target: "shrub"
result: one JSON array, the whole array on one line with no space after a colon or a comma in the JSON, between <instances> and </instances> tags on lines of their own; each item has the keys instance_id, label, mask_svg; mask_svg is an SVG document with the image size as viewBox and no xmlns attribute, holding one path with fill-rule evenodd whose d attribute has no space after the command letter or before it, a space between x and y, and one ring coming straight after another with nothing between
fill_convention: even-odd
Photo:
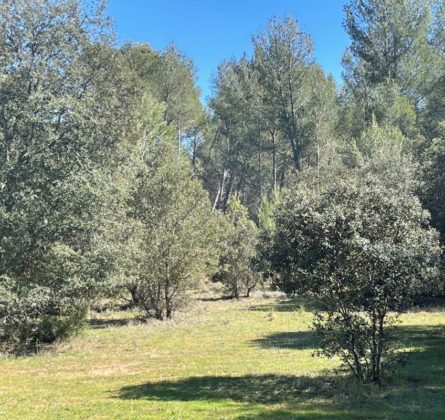
<instances>
[{"instance_id":1,"label":"shrub","mask_svg":"<svg viewBox=\"0 0 445 420\"><path fill-rule=\"evenodd\" d=\"M215 277L223 283L226 291L229 295L238 299L242 295L249 297L250 293L258 284L260 280L260 276L255 267L256 248L258 243L258 230L254 223L248 217L247 209L242 205L238 199L232 197L228 202L228 211L226 217L223 254L220 258L219 269Z\"/></svg>"},{"instance_id":2,"label":"shrub","mask_svg":"<svg viewBox=\"0 0 445 420\"><path fill-rule=\"evenodd\" d=\"M142 311L146 318L154 317L158 319L171 318L175 310L189 302L189 293L196 289L199 282L212 272L217 262L216 244L219 233L219 218L211 212L211 207L206 193L193 173L189 158L178 147L174 132L162 121L162 109L155 109L148 96L144 101L145 107L140 119L141 131L135 151L136 155L134 164L137 168L129 202L129 215L128 222L132 227L131 238L128 245L129 253L128 273L129 277L128 287L133 295L133 301Z\"/></svg>"},{"instance_id":3,"label":"shrub","mask_svg":"<svg viewBox=\"0 0 445 420\"><path fill-rule=\"evenodd\" d=\"M404 189L391 188L380 182L377 178L368 176L363 179L359 177L346 181L331 182L313 189L301 187L288 191L278 211L276 233L274 240L275 254L281 257L274 265L280 276L280 287L288 293L295 291L317 297L323 307L316 313L314 328L321 337L321 354L331 357L338 355L361 381L381 382L382 370L389 359L393 343L391 339L391 326L395 318L391 313L408 307L415 295L428 293L437 286L436 267L440 257L440 249L437 232L429 226L429 214L422 209L418 199Z\"/></svg>"}]
</instances>

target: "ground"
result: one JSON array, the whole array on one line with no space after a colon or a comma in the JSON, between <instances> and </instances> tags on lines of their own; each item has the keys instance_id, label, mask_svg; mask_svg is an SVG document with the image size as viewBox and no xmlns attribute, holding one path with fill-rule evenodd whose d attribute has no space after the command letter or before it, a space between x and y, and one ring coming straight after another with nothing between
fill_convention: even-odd
<instances>
[{"instance_id":1,"label":"ground","mask_svg":"<svg viewBox=\"0 0 445 420\"><path fill-rule=\"evenodd\" d=\"M56 347L33 356L0 358L0 417L24 419L28 418L177 419L352 419L434 419L445 418L445 309L433 309L402 314L399 330L407 354L406 361L381 389L371 385L359 386L350 379L332 373L338 362L313 356L316 341L309 329L311 314L300 303L272 294L258 294L251 299L233 300L203 299L171 321L164 323L136 324L131 312L92 313L90 323L80 335Z\"/></svg>"}]
</instances>

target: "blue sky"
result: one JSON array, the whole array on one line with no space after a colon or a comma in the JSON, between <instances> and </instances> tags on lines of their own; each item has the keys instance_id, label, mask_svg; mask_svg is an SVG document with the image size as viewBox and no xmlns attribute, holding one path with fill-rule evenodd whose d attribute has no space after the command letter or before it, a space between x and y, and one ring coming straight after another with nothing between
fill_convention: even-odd
<instances>
[{"instance_id":1,"label":"blue sky","mask_svg":"<svg viewBox=\"0 0 445 420\"><path fill-rule=\"evenodd\" d=\"M108 13L114 19L119 41L148 42L154 49L162 49L173 43L190 58L194 61L197 70L198 84L202 90L202 100L211 94L211 81L219 64L226 59L241 57L244 52L251 53L251 37L267 25L268 20L272 17L290 15L298 20L301 28L310 34L314 39L316 60L328 73L332 73L337 80L341 81L341 57L349 41L342 25L344 0L109 0Z\"/></svg>"}]
</instances>

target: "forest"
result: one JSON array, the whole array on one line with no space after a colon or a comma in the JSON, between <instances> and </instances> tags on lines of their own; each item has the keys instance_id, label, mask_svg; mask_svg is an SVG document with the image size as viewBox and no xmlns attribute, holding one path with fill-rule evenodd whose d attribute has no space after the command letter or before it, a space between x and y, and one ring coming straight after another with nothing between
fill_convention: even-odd
<instances>
[{"instance_id":1,"label":"forest","mask_svg":"<svg viewBox=\"0 0 445 420\"><path fill-rule=\"evenodd\" d=\"M313 37L302 30L296 16L271 17L251 39L251 53L224 61L217 67L207 105L202 102L195 63L173 44L159 51L147 43L117 42L116 30L102 1L62 0L0 0L0 371L0 414L10 418L278 418L445 418L445 116L445 2L441 0L348 0L344 7L344 25L350 43L343 56L343 80L340 84L315 61Z\"/></svg>"}]
</instances>

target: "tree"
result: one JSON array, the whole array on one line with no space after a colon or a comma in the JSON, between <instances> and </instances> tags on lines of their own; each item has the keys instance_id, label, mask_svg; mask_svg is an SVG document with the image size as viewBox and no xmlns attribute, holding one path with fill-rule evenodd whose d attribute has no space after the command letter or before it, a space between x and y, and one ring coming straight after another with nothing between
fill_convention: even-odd
<instances>
[{"instance_id":1,"label":"tree","mask_svg":"<svg viewBox=\"0 0 445 420\"><path fill-rule=\"evenodd\" d=\"M271 20L265 32L255 37L254 42L255 55L254 60L259 76L260 83L264 89L264 101L267 105L269 110L274 114L272 119L276 122L277 126L291 146L293 162L296 170L301 170L301 162L303 147L303 139L301 131L300 115L308 101L307 69L312 62L312 42L310 36L298 29L296 21L290 17L281 21L277 19Z\"/></svg>"},{"instance_id":2,"label":"tree","mask_svg":"<svg viewBox=\"0 0 445 420\"><path fill-rule=\"evenodd\" d=\"M216 95L210 100L210 106L213 112L213 134L211 139L213 152L211 158L216 167L218 184L214 186L214 209L227 210L227 203L232 195L240 196L242 192L248 195L258 195L258 185L256 169L257 157L261 151L258 146L261 128L259 123L258 112L255 106L258 100L258 96L255 87L257 86L256 75L252 70L251 63L244 57L240 62L230 61L226 62L219 66L219 72L215 82ZM251 179L255 193L252 193L246 185ZM210 181L215 181L212 173Z\"/></svg>"},{"instance_id":3,"label":"tree","mask_svg":"<svg viewBox=\"0 0 445 420\"><path fill-rule=\"evenodd\" d=\"M351 45L344 55L346 107L350 115L348 116L349 134L356 138L375 120L381 126L395 126L407 137L414 139L423 131L418 120L422 119L423 128L431 124L431 113L428 107L429 102L440 83L443 64L436 49L432 45L431 38L434 9L431 1L415 0L350 0L345 7L346 16L344 24L351 39Z\"/></svg>"},{"instance_id":4,"label":"tree","mask_svg":"<svg viewBox=\"0 0 445 420\"><path fill-rule=\"evenodd\" d=\"M274 252L273 247L273 239L275 234L276 224L275 214L280 203L281 197L279 192L275 191L271 198L263 201L258 216L258 237L257 254L255 260L255 264L256 270L260 273L263 280L268 281L272 280L272 285L273 287L276 279L275 279L272 260Z\"/></svg>"},{"instance_id":5,"label":"tree","mask_svg":"<svg viewBox=\"0 0 445 420\"><path fill-rule=\"evenodd\" d=\"M108 179L114 165L116 148L127 127L131 98L126 95L127 81L119 70L119 64L110 45L110 30L99 5L90 2L93 12L72 0L41 1L29 0L11 1L0 2L0 186L0 251L2 255L0 263L0 336L6 348L27 348L42 342L50 342L78 328L83 321L88 302L113 269L113 257L107 245L102 240L106 225L102 222L110 216L108 194L112 189Z\"/></svg>"},{"instance_id":6,"label":"tree","mask_svg":"<svg viewBox=\"0 0 445 420\"><path fill-rule=\"evenodd\" d=\"M126 44L121 50L129 67L139 80L140 88L145 91L149 91L152 97L164 105L164 120L169 124L173 124L180 132L177 136L186 135L188 131L198 126L204 112L199 98L200 92L196 85L196 72L192 62L174 46L170 46L164 51L154 51L148 44Z\"/></svg>"},{"instance_id":7,"label":"tree","mask_svg":"<svg viewBox=\"0 0 445 420\"><path fill-rule=\"evenodd\" d=\"M258 285L260 278L259 274L255 268L256 247L258 243L258 230L255 225L248 217L248 211L236 198L232 197L228 202L227 222L225 230L224 247L223 255L220 258L219 269L214 278L220 280L224 285L227 292L233 297L239 299L243 293L248 298L251 291Z\"/></svg>"},{"instance_id":8,"label":"tree","mask_svg":"<svg viewBox=\"0 0 445 420\"><path fill-rule=\"evenodd\" d=\"M190 162L184 151L178 149L174 133L172 127L163 122L163 107L153 102L147 95L143 102L139 122L138 135L134 150L136 154L131 166L136 167L133 187L130 195L128 221L132 227L132 233L128 244L130 259L128 272L131 286L134 291L137 303L145 316L160 319L171 318L174 312L187 302L188 293L196 289L198 282L211 272L216 263L219 220L212 212L208 198L200 183L194 176Z\"/></svg>"},{"instance_id":9,"label":"tree","mask_svg":"<svg viewBox=\"0 0 445 420\"><path fill-rule=\"evenodd\" d=\"M441 123L442 135L432 141L432 142L423 154L423 164L421 170L422 185L420 194L424 205L431 213L433 226L438 229L441 234L442 243L445 243L445 123Z\"/></svg>"},{"instance_id":10,"label":"tree","mask_svg":"<svg viewBox=\"0 0 445 420\"><path fill-rule=\"evenodd\" d=\"M345 7L346 16L345 27L352 40L350 51L355 59L363 63L366 80L375 85L389 79L397 81L407 94L410 87L414 88L417 82L413 78L420 78L426 68L418 67L423 64L418 58L425 54L427 49L427 34L431 19L429 1L417 0L352 0Z\"/></svg>"},{"instance_id":11,"label":"tree","mask_svg":"<svg viewBox=\"0 0 445 420\"><path fill-rule=\"evenodd\" d=\"M359 155L359 159L365 162L368 162L376 160L402 160L404 156L409 156L411 147L410 141L401 133L399 129L392 126L384 127L386 128L381 127L374 121L369 128L365 129L355 143L357 151Z\"/></svg>"},{"instance_id":12,"label":"tree","mask_svg":"<svg viewBox=\"0 0 445 420\"><path fill-rule=\"evenodd\" d=\"M236 196L247 206L252 217L256 218L262 202L284 186L292 169L330 164L336 155L335 130L338 110L335 84L332 78L326 76L320 67L312 63L310 37L298 30L295 20L288 18L283 20L273 19L265 31L254 38L254 56L250 58L245 54L242 59L227 61L220 65L215 82L214 94L210 102L212 113L210 134L201 150L204 164L203 178L214 199L214 208L226 211L229 197Z\"/></svg>"},{"instance_id":13,"label":"tree","mask_svg":"<svg viewBox=\"0 0 445 420\"><path fill-rule=\"evenodd\" d=\"M276 265L283 290L304 293L317 298L321 306L316 312L314 327L321 339L321 354L330 357L339 356L359 380L380 383L385 364L389 359L393 343L391 339L392 326L395 316L390 313L407 308L414 296L429 292L438 285L435 272L441 253L437 232L429 227L429 216L414 196L398 186L390 187L374 176L365 176L361 173L347 181L334 180L316 188L304 188L292 189L286 194L278 211L275 242L276 254L281 257Z\"/></svg>"}]
</instances>

